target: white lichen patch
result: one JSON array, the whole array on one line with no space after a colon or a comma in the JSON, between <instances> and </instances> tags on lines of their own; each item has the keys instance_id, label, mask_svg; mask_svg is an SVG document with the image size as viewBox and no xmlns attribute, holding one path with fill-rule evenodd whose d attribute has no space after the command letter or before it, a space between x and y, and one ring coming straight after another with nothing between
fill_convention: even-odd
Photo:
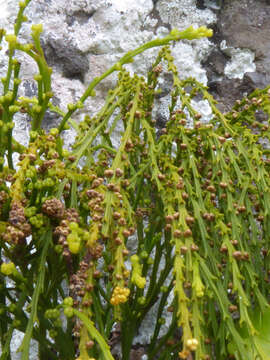
<instances>
[{"instance_id":1,"label":"white lichen patch","mask_svg":"<svg viewBox=\"0 0 270 360\"><path fill-rule=\"evenodd\" d=\"M245 73L250 72L256 72L256 66L254 62L255 58L255 53L248 49L242 49L238 48L228 47L225 40L223 40L220 45L220 48L226 55L231 57L231 59L225 66L224 72L226 76L230 79L237 79L235 78L242 79Z\"/></svg>"},{"instance_id":2,"label":"white lichen patch","mask_svg":"<svg viewBox=\"0 0 270 360\"><path fill-rule=\"evenodd\" d=\"M221 9L222 4L222 0L205 0L204 3L205 6L211 9L217 10Z\"/></svg>"},{"instance_id":3,"label":"white lichen patch","mask_svg":"<svg viewBox=\"0 0 270 360\"><path fill-rule=\"evenodd\" d=\"M182 30L190 26L198 27L201 26L208 26L216 22L216 16L211 9L199 10L196 6L196 0L176 0L172 1L160 0L157 4L157 9L163 22L170 24L171 28L176 28ZM172 53L181 78L193 77L204 84L207 85L207 79L206 72L201 65L201 61L206 58L212 49L213 46L207 37L198 40L178 42L173 48Z\"/></svg>"},{"instance_id":4,"label":"white lichen patch","mask_svg":"<svg viewBox=\"0 0 270 360\"><path fill-rule=\"evenodd\" d=\"M194 110L195 109L202 117L200 118L200 122L205 123L207 123L212 119L213 115L212 110L207 100L202 100L198 101L194 100L191 100L191 104Z\"/></svg>"},{"instance_id":5,"label":"white lichen patch","mask_svg":"<svg viewBox=\"0 0 270 360\"><path fill-rule=\"evenodd\" d=\"M216 15L209 9L201 10L197 8L196 4L196 0L160 0L157 4L157 8L160 14L162 19L165 23L169 23L172 27L176 27L180 30L184 29L189 26L194 25L192 26L198 25L196 26L208 25L212 24L216 22Z\"/></svg>"}]
</instances>

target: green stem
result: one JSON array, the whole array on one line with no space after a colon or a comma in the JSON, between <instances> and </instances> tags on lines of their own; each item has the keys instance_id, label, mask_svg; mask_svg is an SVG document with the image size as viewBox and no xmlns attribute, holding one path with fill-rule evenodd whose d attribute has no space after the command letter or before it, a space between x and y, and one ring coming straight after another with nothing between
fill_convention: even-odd
<instances>
[{"instance_id":1,"label":"green stem","mask_svg":"<svg viewBox=\"0 0 270 360\"><path fill-rule=\"evenodd\" d=\"M121 334L122 354L122 360L129 360L130 358L130 354L132 343L136 328L136 323L135 319L131 318L130 319L130 314L128 314L129 318L124 320L121 324Z\"/></svg>"},{"instance_id":2,"label":"green stem","mask_svg":"<svg viewBox=\"0 0 270 360\"><path fill-rule=\"evenodd\" d=\"M40 295L43 291L45 276L45 266L48 249L50 244L52 240L52 231L50 227L42 238L43 247L40 259L39 267L39 272L35 289L33 295L31 305L31 311L23 341L19 349L22 353L21 360L29 360L29 352L30 342L35 322L37 321L37 310L39 298Z\"/></svg>"},{"instance_id":3,"label":"green stem","mask_svg":"<svg viewBox=\"0 0 270 360\"><path fill-rule=\"evenodd\" d=\"M87 329L91 337L95 340L96 340L100 347L100 349L103 354L105 360L114 360L113 356L111 354L110 349L108 345L102 336L95 327L93 322L89 319L88 319L86 315L75 309L73 309L74 313L83 323Z\"/></svg>"}]
</instances>

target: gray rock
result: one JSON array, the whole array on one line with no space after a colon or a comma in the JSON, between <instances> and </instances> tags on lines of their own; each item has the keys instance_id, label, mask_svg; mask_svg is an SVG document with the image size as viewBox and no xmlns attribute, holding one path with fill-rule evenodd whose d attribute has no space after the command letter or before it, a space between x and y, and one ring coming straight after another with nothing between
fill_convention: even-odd
<instances>
[{"instance_id":1,"label":"gray rock","mask_svg":"<svg viewBox=\"0 0 270 360\"><path fill-rule=\"evenodd\" d=\"M262 73L257 71L255 72L249 72L245 74L244 78L244 82L249 82L250 86L253 90L257 88L262 89L266 87L270 84L270 74L268 70L268 73Z\"/></svg>"},{"instance_id":2,"label":"gray rock","mask_svg":"<svg viewBox=\"0 0 270 360\"><path fill-rule=\"evenodd\" d=\"M222 8L217 26L227 43L234 47L253 49L258 57L265 56L269 56L270 46L269 42L270 20L270 4L264 0L242 0L241 2L237 0L225 0Z\"/></svg>"},{"instance_id":3,"label":"gray rock","mask_svg":"<svg viewBox=\"0 0 270 360\"><path fill-rule=\"evenodd\" d=\"M207 75L211 77L218 77L224 75L224 70L228 57L224 56L224 52L223 54L218 48L214 48L205 62L203 62L203 65L206 66L207 70Z\"/></svg>"},{"instance_id":4,"label":"gray rock","mask_svg":"<svg viewBox=\"0 0 270 360\"><path fill-rule=\"evenodd\" d=\"M89 69L89 64L87 59L84 53L64 39L56 38L50 34L43 43L43 47L46 59L49 65L58 71L62 72L63 76L67 78L73 78L81 80L83 82L85 74Z\"/></svg>"}]
</instances>

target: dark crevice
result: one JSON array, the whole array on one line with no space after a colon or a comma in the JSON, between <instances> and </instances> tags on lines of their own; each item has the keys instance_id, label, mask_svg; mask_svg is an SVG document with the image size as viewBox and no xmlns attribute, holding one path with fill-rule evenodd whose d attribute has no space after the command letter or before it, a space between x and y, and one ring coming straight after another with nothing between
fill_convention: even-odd
<instances>
[{"instance_id":1,"label":"dark crevice","mask_svg":"<svg viewBox=\"0 0 270 360\"><path fill-rule=\"evenodd\" d=\"M63 74L67 78L73 79L77 79L83 82L84 76L89 69L89 65L86 56L77 48L73 45L68 42L64 39L56 39L50 36L43 45L46 60L50 66L58 68Z\"/></svg>"},{"instance_id":2,"label":"dark crevice","mask_svg":"<svg viewBox=\"0 0 270 360\"><path fill-rule=\"evenodd\" d=\"M96 10L92 10L94 11L88 13L82 10L78 10L71 15L67 15L66 17L66 21L68 25L68 26L72 26L76 20L81 26L87 23L88 23L89 19L95 14Z\"/></svg>"},{"instance_id":3,"label":"dark crevice","mask_svg":"<svg viewBox=\"0 0 270 360\"><path fill-rule=\"evenodd\" d=\"M198 9L202 9L202 10L206 9L206 6L204 4L204 0L197 0L196 3L196 5Z\"/></svg>"},{"instance_id":4,"label":"dark crevice","mask_svg":"<svg viewBox=\"0 0 270 360\"><path fill-rule=\"evenodd\" d=\"M152 19L156 19L157 21L156 25L153 27L153 31L155 35L157 33L157 29L162 26L163 27L167 28L170 32L171 30L171 24L163 22L163 21L160 16L159 12L154 3L154 6L152 10L149 14L148 16ZM143 26L141 30L144 30ZM155 1L157 2L159 0Z\"/></svg>"}]
</instances>

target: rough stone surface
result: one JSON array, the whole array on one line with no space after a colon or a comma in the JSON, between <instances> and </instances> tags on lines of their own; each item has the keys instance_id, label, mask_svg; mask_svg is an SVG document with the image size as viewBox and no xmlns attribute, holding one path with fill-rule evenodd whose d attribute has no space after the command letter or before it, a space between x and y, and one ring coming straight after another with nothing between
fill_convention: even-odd
<instances>
[{"instance_id":1,"label":"rough stone surface","mask_svg":"<svg viewBox=\"0 0 270 360\"><path fill-rule=\"evenodd\" d=\"M183 29L191 25L197 26L214 24L216 17L215 13L209 8L201 10L196 7L196 0L172 0L168 1L134 0L70 0L67 7L66 0L33 0L25 11L30 21L24 24L21 33L22 42L30 41L31 23L42 23L44 30L41 38L46 58L54 72L52 86L54 94L53 102L65 111L68 103L76 102L94 77L99 76L129 50L133 49L154 38L166 36L173 27ZM207 39L176 43L172 50L181 78L193 76L205 84L207 83L206 70L202 67L201 63L207 56L212 47L211 42ZM36 95L36 85L32 75L37 72L37 66L25 54L17 54L22 63L22 85L20 89L20 95ZM79 111L72 117L80 121L86 112L93 114L102 105L105 93L116 83L116 74L112 74L97 87L97 96L93 99L87 99L85 111ZM134 64L127 65L127 70L145 75L157 55L158 49L150 49L144 54L136 57ZM0 0L3 10L0 16L1 24L10 31L18 9L18 0ZM165 97L169 87L165 86L158 102L162 113L167 119L166 110L169 99ZM30 127L23 117L18 117L15 132L19 141L21 130ZM54 114L47 112L44 125L47 129L58 123L58 117ZM0 55L0 76L4 75L7 64L3 51ZM70 131L65 133L67 139L74 138L74 134ZM27 141L27 137L23 134L23 141Z\"/></svg>"}]
</instances>

